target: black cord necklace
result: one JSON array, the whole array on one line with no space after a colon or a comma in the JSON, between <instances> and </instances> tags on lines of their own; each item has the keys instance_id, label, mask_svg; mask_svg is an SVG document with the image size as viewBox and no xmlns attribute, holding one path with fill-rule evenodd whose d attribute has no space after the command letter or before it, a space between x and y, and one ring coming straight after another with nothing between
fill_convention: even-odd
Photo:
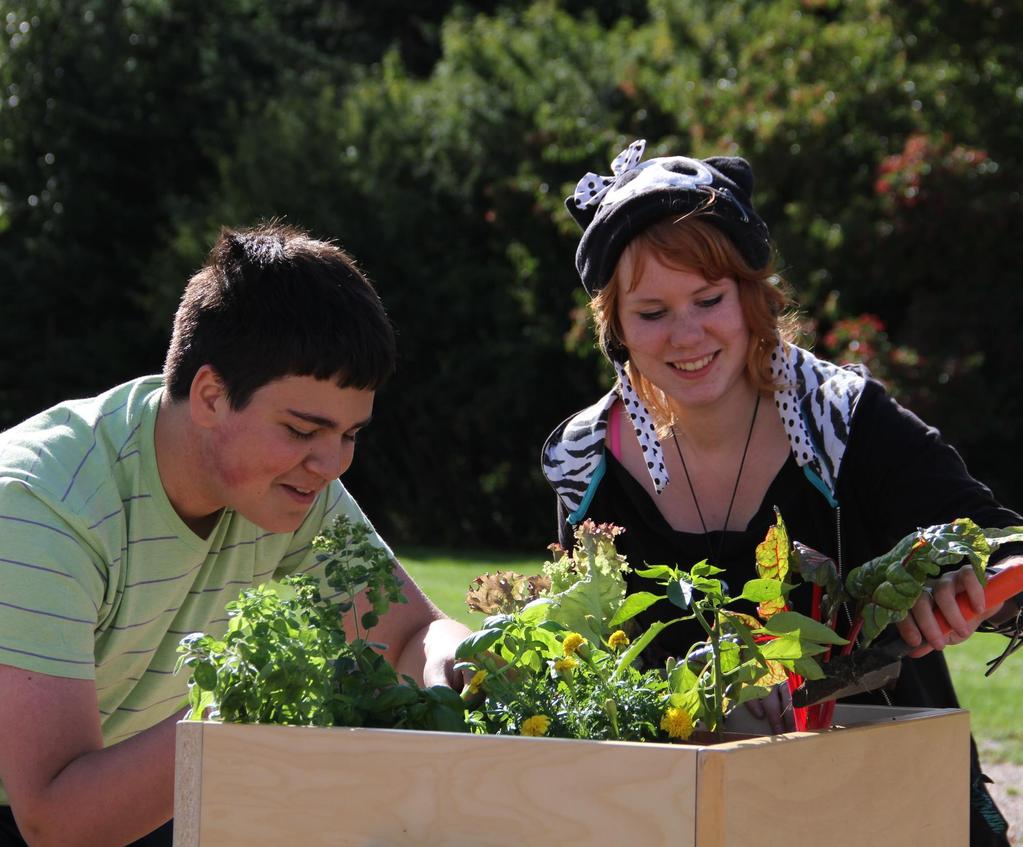
<instances>
[{"instance_id":1,"label":"black cord necklace","mask_svg":"<svg viewBox=\"0 0 1023 847\"><path fill-rule=\"evenodd\" d=\"M761 399L758 392L750 425L736 478L727 511L716 556L711 545L709 534L687 466L673 425L671 432L698 515L708 547L708 553L712 556L708 560L710 564L721 567L721 557L729 521L749 448Z\"/></svg>"}]
</instances>

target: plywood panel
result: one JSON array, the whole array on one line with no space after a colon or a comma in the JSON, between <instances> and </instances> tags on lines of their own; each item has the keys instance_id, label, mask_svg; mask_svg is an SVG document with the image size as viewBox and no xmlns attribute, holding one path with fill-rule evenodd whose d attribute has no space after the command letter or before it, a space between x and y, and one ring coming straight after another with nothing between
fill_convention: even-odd
<instances>
[{"instance_id":1,"label":"plywood panel","mask_svg":"<svg viewBox=\"0 0 1023 847\"><path fill-rule=\"evenodd\" d=\"M394 731L217 725L205 724L204 729L200 844L221 847L291 844L482 847L547 843L567 846L620 843L639 845L673 844L683 847L694 844L697 748L650 744L644 745Z\"/></svg>"},{"instance_id":2,"label":"plywood panel","mask_svg":"<svg viewBox=\"0 0 1023 847\"><path fill-rule=\"evenodd\" d=\"M175 788L174 811L174 847L189 847L198 843L202 793L202 771L204 760L202 748L203 732L202 724L191 722L178 722L176 736Z\"/></svg>"},{"instance_id":3,"label":"plywood panel","mask_svg":"<svg viewBox=\"0 0 1023 847\"><path fill-rule=\"evenodd\" d=\"M965 711L920 712L895 721L890 710L879 709L871 715L876 721L820 733L793 733L701 750L697 810L699 847L719 847L755 843L760 847L791 847L792 843L850 847L925 844L929 847L960 847L968 842L969 719ZM854 722L864 717L846 711L844 719Z\"/></svg>"},{"instance_id":4,"label":"plywood panel","mask_svg":"<svg viewBox=\"0 0 1023 847\"><path fill-rule=\"evenodd\" d=\"M821 733L794 733L707 746L615 743L380 730L325 729L204 723L179 725L175 847L350 845L361 847L518 847L539 843L566 846L604 844L722 847L825 844L829 847L920 844L955 847L968 842L968 714L960 711L930 711L841 706L835 717L848 727Z\"/></svg>"}]
</instances>

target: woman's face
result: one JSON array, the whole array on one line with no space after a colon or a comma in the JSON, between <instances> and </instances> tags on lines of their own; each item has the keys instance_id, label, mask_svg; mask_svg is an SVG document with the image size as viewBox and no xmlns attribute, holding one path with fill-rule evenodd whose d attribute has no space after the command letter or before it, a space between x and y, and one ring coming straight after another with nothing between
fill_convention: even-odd
<instances>
[{"instance_id":1,"label":"woman's face","mask_svg":"<svg viewBox=\"0 0 1023 847\"><path fill-rule=\"evenodd\" d=\"M736 281L730 277L709 281L697 273L665 266L653 254L647 254L637 285L631 291L621 290L616 307L624 341L634 366L677 405L691 408L712 406L739 390L746 390L746 357L750 333L742 311Z\"/></svg>"}]
</instances>

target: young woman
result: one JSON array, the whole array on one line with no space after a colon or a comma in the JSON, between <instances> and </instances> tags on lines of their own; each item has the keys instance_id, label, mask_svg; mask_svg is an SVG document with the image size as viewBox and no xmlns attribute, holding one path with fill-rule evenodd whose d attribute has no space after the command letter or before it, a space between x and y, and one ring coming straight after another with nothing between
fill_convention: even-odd
<instances>
[{"instance_id":1,"label":"young woman","mask_svg":"<svg viewBox=\"0 0 1023 847\"><path fill-rule=\"evenodd\" d=\"M565 204L584 229L575 260L591 302L601 348L615 366L619 382L599 402L565 420L550 436L543 450L543 470L557 493L562 545L572 544L572 526L587 517L625 527L618 547L634 563L691 565L704 559L726 570L722 577L735 589L755 576L754 551L780 510L791 537L832 557L844 572L884 552L914 529L968 516L984 527L1021 525L1020 515L999 505L939 434L889 397L862 369L837 367L792 344L788 300L772 267L768 230L752 206L753 174L745 159L668 157L641 162L644 141L632 145L612 163L613 177L587 174ZM864 699L907 706L952 707L958 705L941 649L968 637L985 617L1009 617L1016 609L985 609L982 591L970 567L944 574L897 628L916 649L894 688ZM975 762L971 822L973 844L1008 844ZM680 656L704 634L697 626L675 625L655 645L653 658ZM775 696L754 707L777 730L784 728L784 701ZM931 597L954 627L948 639L936 628ZM966 620L955 605L955 594L966 591L977 615ZM789 602L805 613L810 600L796 591ZM630 590L644 590L643 579L632 575ZM647 620L671 613L654 605Z\"/></svg>"}]
</instances>

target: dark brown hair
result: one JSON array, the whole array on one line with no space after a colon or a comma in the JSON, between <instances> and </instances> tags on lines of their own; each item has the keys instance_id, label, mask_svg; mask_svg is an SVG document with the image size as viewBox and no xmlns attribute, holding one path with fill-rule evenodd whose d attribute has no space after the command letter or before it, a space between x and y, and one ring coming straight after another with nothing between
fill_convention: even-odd
<instances>
[{"instance_id":1,"label":"dark brown hair","mask_svg":"<svg viewBox=\"0 0 1023 847\"><path fill-rule=\"evenodd\" d=\"M335 380L339 386L376 390L394 371L396 352L394 333L378 295L350 255L333 243L313 239L303 231L274 222L248 230L223 230L204 267L189 280L176 314L172 336L164 368L165 385L173 401L187 398L196 372L204 365L211 365L225 383L232 408L243 408L257 389L278 378L293 375Z\"/></svg>"}]
</instances>

